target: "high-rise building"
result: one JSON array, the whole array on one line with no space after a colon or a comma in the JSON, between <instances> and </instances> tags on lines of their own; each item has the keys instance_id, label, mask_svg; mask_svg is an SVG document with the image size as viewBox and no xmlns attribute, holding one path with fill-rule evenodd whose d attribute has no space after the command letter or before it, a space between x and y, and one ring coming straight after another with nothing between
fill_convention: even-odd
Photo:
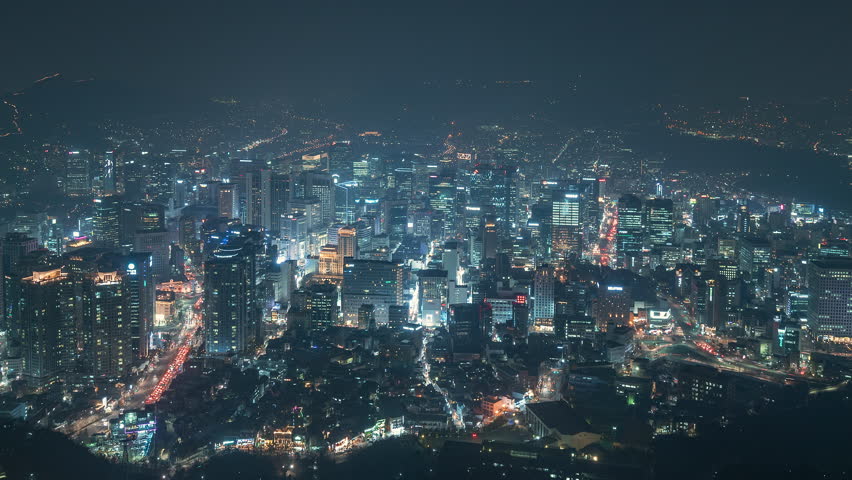
<instances>
[{"instance_id":1,"label":"high-rise building","mask_svg":"<svg viewBox=\"0 0 852 480\"><path fill-rule=\"evenodd\" d=\"M310 171L302 173L299 184L299 188L297 192L297 198L315 198L319 201L320 211L320 226L324 227L332 223L335 218L335 203L336 191L331 175L324 173Z\"/></svg>"},{"instance_id":2,"label":"high-rise building","mask_svg":"<svg viewBox=\"0 0 852 480\"><path fill-rule=\"evenodd\" d=\"M218 253L211 259L205 262L204 319L206 349L209 354L218 355L232 352L238 354L249 352L259 344L261 323L259 313L256 308L256 287L254 275L255 260L253 250L234 246Z\"/></svg>"},{"instance_id":3,"label":"high-rise building","mask_svg":"<svg viewBox=\"0 0 852 480\"><path fill-rule=\"evenodd\" d=\"M749 236L745 236L739 239L739 268L742 273L747 273L752 276L757 276L762 273L761 270L769 265L772 259L772 250L770 242L764 238Z\"/></svg>"},{"instance_id":4,"label":"high-rise building","mask_svg":"<svg viewBox=\"0 0 852 480\"><path fill-rule=\"evenodd\" d=\"M93 232L94 242L99 246L105 248L116 248L120 246L121 236L121 225L120 221L121 209L121 203L113 196L94 199L95 209L93 220Z\"/></svg>"},{"instance_id":5,"label":"high-rise building","mask_svg":"<svg viewBox=\"0 0 852 480\"><path fill-rule=\"evenodd\" d=\"M342 296L342 310L344 322L348 325L357 326L358 310L362 304L374 304L377 323L382 326L388 322L389 305L403 305L403 271L401 266L396 263L370 260L355 260L347 258L344 265Z\"/></svg>"},{"instance_id":6,"label":"high-rise building","mask_svg":"<svg viewBox=\"0 0 852 480\"><path fill-rule=\"evenodd\" d=\"M543 333L552 333L555 308L554 298L555 288L555 272L552 266L546 264L541 266L536 270L534 279L533 300L533 314L531 331Z\"/></svg>"},{"instance_id":7,"label":"high-rise building","mask_svg":"<svg viewBox=\"0 0 852 480\"><path fill-rule=\"evenodd\" d=\"M218 194L218 216L226 218L240 218L238 185L234 183L228 183L219 185Z\"/></svg>"},{"instance_id":8,"label":"high-rise building","mask_svg":"<svg viewBox=\"0 0 852 480\"><path fill-rule=\"evenodd\" d=\"M137 230L149 232L165 230L166 226L165 213L165 208L163 205L152 203L142 203L139 209L139 217Z\"/></svg>"},{"instance_id":9,"label":"high-rise building","mask_svg":"<svg viewBox=\"0 0 852 480\"><path fill-rule=\"evenodd\" d=\"M96 380L106 380L120 378L128 372L133 363L133 349L131 343L130 325L126 307L125 286L122 273L117 271L99 272L88 275L83 282L82 306L83 350L86 373Z\"/></svg>"},{"instance_id":10,"label":"high-rise building","mask_svg":"<svg viewBox=\"0 0 852 480\"><path fill-rule=\"evenodd\" d=\"M335 285L327 284L314 284L309 287L306 299L306 310L308 314L307 318L308 322L307 329L310 332L321 332L332 326L336 325L338 320L337 306L338 302L338 290Z\"/></svg>"},{"instance_id":11,"label":"high-rise building","mask_svg":"<svg viewBox=\"0 0 852 480\"><path fill-rule=\"evenodd\" d=\"M67 157L65 167L65 193L70 196L84 196L91 195L92 191L92 175L89 155L88 152L74 151L69 151Z\"/></svg>"},{"instance_id":12,"label":"high-rise building","mask_svg":"<svg viewBox=\"0 0 852 480\"><path fill-rule=\"evenodd\" d=\"M736 227L736 233L747 234L751 232L751 221L749 207L746 205L738 205L735 216Z\"/></svg>"},{"instance_id":13,"label":"high-rise building","mask_svg":"<svg viewBox=\"0 0 852 480\"><path fill-rule=\"evenodd\" d=\"M450 306L448 322L448 329L450 334L451 346L451 350L454 355L461 354L475 354L479 353L482 346L483 336L483 328L481 314L482 305L474 304L455 304Z\"/></svg>"},{"instance_id":14,"label":"high-rise building","mask_svg":"<svg viewBox=\"0 0 852 480\"><path fill-rule=\"evenodd\" d=\"M357 229L351 226L340 227L338 231L337 242L337 248L340 254L344 258L357 258L358 252Z\"/></svg>"},{"instance_id":15,"label":"high-rise building","mask_svg":"<svg viewBox=\"0 0 852 480\"><path fill-rule=\"evenodd\" d=\"M455 205L456 195L455 180L453 174L447 171L433 174L429 176L429 205L432 210L441 214L444 220L442 224L440 235L445 236L451 235L455 230Z\"/></svg>"},{"instance_id":16,"label":"high-rise building","mask_svg":"<svg viewBox=\"0 0 852 480\"><path fill-rule=\"evenodd\" d=\"M648 200L645 204L648 234L649 240L652 247L660 247L671 243L673 239L674 227L674 209L672 200L668 199L657 199Z\"/></svg>"},{"instance_id":17,"label":"high-rise building","mask_svg":"<svg viewBox=\"0 0 852 480\"><path fill-rule=\"evenodd\" d=\"M809 265L808 274L809 303L808 314L808 324L814 328L817 335L824 337L852 337L852 259L842 258L812 260Z\"/></svg>"},{"instance_id":18,"label":"high-rise building","mask_svg":"<svg viewBox=\"0 0 852 480\"><path fill-rule=\"evenodd\" d=\"M617 258L619 267L634 268L641 266L642 262L643 238L643 223L642 200L634 195L624 195L617 202L617 215L618 221L616 237Z\"/></svg>"},{"instance_id":19,"label":"high-rise building","mask_svg":"<svg viewBox=\"0 0 852 480\"><path fill-rule=\"evenodd\" d=\"M582 247L581 199L579 192L575 189L554 196L552 203L551 227L552 231L551 239L553 252L565 255L573 253L577 254L581 253Z\"/></svg>"},{"instance_id":20,"label":"high-rise building","mask_svg":"<svg viewBox=\"0 0 852 480\"><path fill-rule=\"evenodd\" d=\"M358 188L358 182L351 180L349 181L340 182L335 185L335 213L336 221L346 224L352 224L355 220L355 213Z\"/></svg>"},{"instance_id":21,"label":"high-rise building","mask_svg":"<svg viewBox=\"0 0 852 480\"><path fill-rule=\"evenodd\" d=\"M342 277L343 273L344 256L338 251L338 246L332 245L325 245L321 250L319 254L319 259L318 274L322 276L331 277Z\"/></svg>"},{"instance_id":22,"label":"high-rise building","mask_svg":"<svg viewBox=\"0 0 852 480\"><path fill-rule=\"evenodd\" d=\"M168 280L171 274L170 263L170 251L169 232L164 229L160 230L146 231L139 230L135 233L134 238L133 250L136 252L143 252L150 253L151 257L151 267L155 281L160 282Z\"/></svg>"},{"instance_id":23,"label":"high-rise building","mask_svg":"<svg viewBox=\"0 0 852 480\"><path fill-rule=\"evenodd\" d=\"M140 361L146 359L148 355L151 334L153 330L156 296L156 286L153 273L152 254L139 252L114 258L113 265L118 271L123 273L121 277L124 284L125 312L129 326L130 345L133 361Z\"/></svg>"},{"instance_id":24,"label":"high-rise building","mask_svg":"<svg viewBox=\"0 0 852 480\"><path fill-rule=\"evenodd\" d=\"M273 236L280 237L282 233L283 224L284 220L289 213L290 206L293 196L291 179L289 175L276 174L272 174L270 181L271 185L271 197L270 202L271 214L271 227L270 231Z\"/></svg>"},{"instance_id":25,"label":"high-rise building","mask_svg":"<svg viewBox=\"0 0 852 480\"><path fill-rule=\"evenodd\" d=\"M448 291L447 270L421 270L417 274L419 285L420 322L423 326L433 328L443 325L447 309Z\"/></svg>"},{"instance_id":26,"label":"high-rise building","mask_svg":"<svg viewBox=\"0 0 852 480\"><path fill-rule=\"evenodd\" d=\"M77 326L75 312L75 282L67 272L63 272L60 267L44 271L36 271L21 280L20 304L21 344L22 348L23 374L31 386L40 387L60 379L62 373L71 373L74 369L77 352Z\"/></svg>"},{"instance_id":27,"label":"high-rise building","mask_svg":"<svg viewBox=\"0 0 852 480\"><path fill-rule=\"evenodd\" d=\"M693 209L693 226L698 227L705 227L711 220L715 220L719 209L719 198L706 195L701 195L696 197Z\"/></svg>"}]
</instances>

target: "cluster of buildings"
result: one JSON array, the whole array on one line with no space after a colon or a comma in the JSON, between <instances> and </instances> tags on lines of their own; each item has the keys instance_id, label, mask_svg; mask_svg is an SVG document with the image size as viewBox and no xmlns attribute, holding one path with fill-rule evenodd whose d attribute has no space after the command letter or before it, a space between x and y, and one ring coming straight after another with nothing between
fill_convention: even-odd
<instances>
[{"instance_id":1,"label":"cluster of buildings","mask_svg":"<svg viewBox=\"0 0 852 480\"><path fill-rule=\"evenodd\" d=\"M206 152L178 150L154 154L126 145L101 154L79 150L46 153L61 166L56 183L74 207L19 214L7 222L2 240L3 381L16 396L56 394L66 405L70 394L119 396L120 417L111 419L107 437L92 437L92 449L132 462L148 457L154 435L175 458L200 458L233 448L277 454L341 454L383 438L415 433L422 442L475 442L476 456L503 465L509 450L556 465L569 475L595 470L594 464L626 464L619 446L648 450L654 435L699 434L706 424L721 425L760 407L801 402L808 385L829 385L850 373L839 354L852 342L852 266L849 213L735 190L726 179L663 170L659 159L636 158L614 132L577 132L555 153L529 132L485 125L436 145L371 132L314 145L305 152L275 152L256 147ZM171 387L157 398L157 416L128 399L157 367L142 368L170 351L200 319L199 340Z\"/></svg>"}]
</instances>

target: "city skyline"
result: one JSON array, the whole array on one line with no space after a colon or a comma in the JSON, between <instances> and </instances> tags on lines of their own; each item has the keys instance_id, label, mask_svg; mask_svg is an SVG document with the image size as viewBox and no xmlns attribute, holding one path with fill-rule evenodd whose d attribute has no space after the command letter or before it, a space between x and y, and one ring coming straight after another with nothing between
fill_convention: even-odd
<instances>
[{"instance_id":1,"label":"city skyline","mask_svg":"<svg viewBox=\"0 0 852 480\"><path fill-rule=\"evenodd\" d=\"M460 3L360 3L112 4L10 5L0 39L6 46L0 98L0 477L162 480L269 479L513 479L848 478L845 432L852 428L852 68L846 61L848 4L796 4Z\"/></svg>"}]
</instances>

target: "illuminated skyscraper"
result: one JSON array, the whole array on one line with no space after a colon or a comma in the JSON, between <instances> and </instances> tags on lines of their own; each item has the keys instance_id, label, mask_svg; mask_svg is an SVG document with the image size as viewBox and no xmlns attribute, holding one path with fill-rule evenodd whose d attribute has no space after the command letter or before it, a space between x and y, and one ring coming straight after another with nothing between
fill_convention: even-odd
<instances>
[{"instance_id":1,"label":"illuminated skyscraper","mask_svg":"<svg viewBox=\"0 0 852 480\"><path fill-rule=\"evenodd\" d=\"M116 248L120 246L121 228L120 218L121 210L121 204L113 197L95 198L95 213L93 219L93 235L95 243L99 246L105 248Z\"/></svg>"},{"instance_id":2,"label":"illuminated skyscraper","mask_svg":"<svg viewBox=\"0 0 852 480\"><path fill-rule=\"evenodd\" d=\"M341 227L338 231L337 244L337 248L340 254L344 258L357 258L358 252L357 231L355 227L349 226Z\"/></svg>"},{"instance_id":3,"label":"illuminated skyscraper","mask_svg":"<svg viewBox=\"0 0 852 480\"><path fill-rule=\"evenodd\" d=\"M581 197L578 190L574 189L567 192L553 195L551 223L552 232L552 251L563 254L580 253L582 249Z\"/></svg>"},{"instance_id":4,"label":"illuminated skyscraper","mask_svg":"<svg viewBox=\"0 0 852 480\"><path fill-rule=\"evenodd\" d=\"M539 267L536 271L534 279L534 290L532 326L530 330L534 332L553 333L553 322L555 310L555 273L552 266L546 264Z\"/></svg>"},{"instance_id":5,"label":"illuminated skyscraper","mask_svg":"<svg viewBox=\"0 0 852 480\"><path fill-rule=\"evenodd\" d=\"M77 326L75 312L75 283L69 274L57 268L44 271L36 271L21 280L20 307L21 339L23 366L23 374L32 387L40 387L60 379L63 373L71 374L74 370L77 353Z\"/></svg>"},{"instance_id":6,"label":"illuminated skyscraper","mask_svg":"<svg viewBox=\"0 0 852 480\"><path fill-rule=\"evenodd\" d=\"M204 321L206 350L210 354L219 355L231 352L239 354L250 352L260 343L261 323L260 313L256 307L255 258L254 249L243 241L233 240L234 244L221 245L212 259L205 262Z\"/></svg>"},{"instance_id":7,"label":"illuminated skyscraper","mask_svg":"<svg viewBox=\"0 0 852 480\"><path fill-rule=\"evenodd\" d=\"M91 195L92 191L92 175L89 156L88 152L74 151L69 151L66 161L65 181L64 185L66 194L70 196L84 196Z\"/></svg>"},{"instance_id":8,"label":"illuminated skyscraper","mask_svg":"<svg viewBox=\"0 0 852 480\"><path fill-rule=\"evenodd\" d=\"M672 200L668 199L652 199L647 201L645 205L649 240L652 247L659 247L672 243L673 237L674 218L673 217L674 209Z\"/></svg>"},{"instance_id":9,"label":"illuminated skyscraper","mask_svg":"<svg viewBox=\"0 0 852 480\"><path fill-rule=\"evenodd\" d=\"M811 260L808 271L808 283L809 295L808 322L819 336L852 338L852 259L842 258L829 259Z\"/></svg>"},{"instance_id":10,"label":"illuminated skyscraper","mask_svg":"<svg viewBox=\"0 0 852 480\"><path fill-rule=\"evenodd\" d=\"M347 258L344 267L342 295L342 311L344 319L347 325L357 326L358 310L362 304L374 304L377 323L382 326L388 322L389 305L403 305L403 271L401 266L395 263L369 260L352 260Z\"/></svg>"},{"instance_id":11,"label":"illuminated skyscraper","mask_svg":"<svg viewBox=\"0 0 852 480\"><path fill-rule=\"evenodd\" d=\"M83 284L82 326L83 330L85 365L86 372L96 380L106 380L120 378L128 372L133 363L133 349L131 343L131 335L130 324L126 309L125 286L122 273L117 271L97 272L86 277Z\"/></svg>"},{"instance_id":12,"label":"illuminated skyscraper","mask_svg":"<svg viewBox=\"0 0 852 480\"><path fill-rule=\"evenodd\" d=\"M419 285L420 323L426 327L437 327L444 324L447 308L448 291L447 270L422 270L417 273Z\"/></svg>"},{"instance_id":13,"label":"illuminated skyscraper","mask_svg":"<svg viewBox=\"0 0 852 480\"><path fill-rule=\"evenodd\" d=\"M337 325L338 315L338 291L336 285L326 284L316 284L309 287L306 299L306 305L305 309L308 313L307 319L309 323L307 326L308 331L313 332L321 332L332 326Z\"/></svg>"},{"instance_id":14,"label":"illuminated skyscraper","mask_svg":"<svg viewBox=\"0 0 852 480\"><path fill-rule=\"evenodd\" d=\"M230 219L239 217L239 197L237 184L231 183L219 185L218 194L218 216Z\"/></svg>"},{"instance_id":15,"label":"illuminated skyscraper","mask_svg":"<svg viewBox=\"0 0 852 480\"><path fill-rule=\"evenodd\" d=\"M735 216L736 226L736 232L739 233L746 234L751 232L751 221L749 209L747 205L738 205Z\"/></svg>"},{"instance_id":16,"label":"illuminated skyscraper","mask_svg":"<svg viewBox=\"0 0 852 480\"><path fill-rule=\"evenodd\" d=\"M643 223L642 200L634 195L625 195L620 198L617 205L618 224L616 237L617 249L617 258L619 266L627 268L634 268L640 266L643 246Z\"/></svg>"}]
</instances>

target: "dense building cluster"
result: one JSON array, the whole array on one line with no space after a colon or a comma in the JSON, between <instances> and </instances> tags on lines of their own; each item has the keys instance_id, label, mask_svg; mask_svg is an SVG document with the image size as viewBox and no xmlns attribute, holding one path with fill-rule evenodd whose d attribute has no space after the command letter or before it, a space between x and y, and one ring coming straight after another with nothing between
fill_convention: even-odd
<instances>
[{"instance_id":1,"label":"dense building cluster","mask_svg":"<svg viewBox=\"0 0 852 480\"><path fill-rule=\"evenodd\" d=\"M16 211L2 226L3 415L58 429L119 462L146 463L173 473L234 449L290 459L295 470L323 456L345 456L391 438L412 439L444 468L455 464L484 475L529 472L577 478L587 475L618 478L647 470L646 453L657 438L679 434L695 436L762 411L803 405L814 392L835 389L851 372L846 356L852 342L852 267L849 213L829 206L742 190L729 177L666 169L662 159L633 153L622 133L604 130L541 130L514 124L453 126L447 137L354 130L327 122L301 119L301 130L251 142L159 151L127 139L107 151L47 144L39 152L61 201L35 202L24 189L4 198Z\"/></svg>"}]
</instances>

